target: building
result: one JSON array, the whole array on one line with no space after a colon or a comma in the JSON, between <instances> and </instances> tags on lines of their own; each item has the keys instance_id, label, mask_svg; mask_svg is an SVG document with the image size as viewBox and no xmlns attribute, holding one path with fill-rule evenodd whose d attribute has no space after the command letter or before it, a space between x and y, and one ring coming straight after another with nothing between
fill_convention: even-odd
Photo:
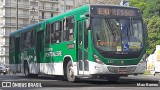
<instances>
[{"instance_id":1,"label":"building","mask_svg":"<svg viewBox=\"0 0 160 90\"><path fill-rule=\"evenodd\" d=\"M81 6L87 4L106 4L119 5L121 1L124 1L122 0L76 0L76 4L78 4L75 6ZM123 0L126 1L130 1L128 0Z\"/></svg>"},{"instance_id":2,"label":"building","mask_svg":"<svg viewBox=\"0 0 160 90\"><path fill-rule=\"evenodd\" d=\"M5 64L7 65L9 62L9 34L14 31L18 29L16 28L20 29L32 24L42 21L48 18L53 17L59 14L60 12L60 1L58 0L0 0L0 63ZM18 10L17 9L17 2L18 4ZM17 26L17 23L18 23L18 28ZM17 18L18 20L18 22L17 22ZM17 10L18 12L17 14ZM17 17L18 14L18 18Z\"/></svg>"},{"instance_id":3,"label":"building","mask_svg":"<svg viewBox=\"0 0 160 90\"><path fill-rule=\"evenodd\" d=\"M60 13L63 13L71 10L75 8L76 4L75 6L76 2L76 0L60 0Z\"/></svg>"}]
</instances>

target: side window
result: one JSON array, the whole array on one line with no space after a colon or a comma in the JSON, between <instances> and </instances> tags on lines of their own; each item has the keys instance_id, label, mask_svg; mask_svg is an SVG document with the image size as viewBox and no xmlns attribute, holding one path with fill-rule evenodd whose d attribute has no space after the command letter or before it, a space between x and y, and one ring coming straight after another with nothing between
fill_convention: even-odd
<instances>
[{"instance_id":1,"label":"side window","mask_svg":"<svg viewBox=\"0 0 160 90\"><path fill-rule=\"evenodd\" d=\"M26 31L23 35L23 39L24 41L23 42L25 43L23 44L25 49L27 47L26 43L27 45L26 41L27 37L27 33Z\"/></svg>"},{"instance_id":2,"label":"side window","mask_svg":"<svg viewBox=\"0 0 160 90\"><path fill-rule=\"evenodd\" d=\"M29 31L27 32L26 43L26 48L30 48L31 46L31 31Z\"/></svg>"},{"instance_id":3,"label":"side window","mask_svg":"<svg viewBox=\"0 0 160 90\"><path fill-rule=\"evenodd\" d=\"M31 47L35 47L36 41L36 30L32 30L31 33L31 41L30 44L31 42Z\"/></svg>"},{"instance_id":4,"label":"side window","mask_svg":"<svg viewBox=\"0 0 160 90\"><path fill-rule=\"evenodd\" d=\"M10 51L14 50L14 46L16 45L14 45L15 43L14 39L15 41L14 37L10 37L10 43L9 47Z\"/></svg>"},{"instance_id":5,"label":"side window","mask_svg":"<svg viewBox=\"0 0 160 90\"><path fill-rule=\"evenodd\" d=\"M50 33L51 29L51 25L49 24L47 24L46 27L46 41L45 39L46 44L50 44L50 38L51 40L50 35L51 37Z\"/></svg>"},{"instance_id":6,"label":"side window","mask_svg":"<svg viewBox=\"0 0 160 90\"><path fill-rule=\"evenodd\" d=\"M22 50L23 48L24 50L24 33L22 33L21 36L20 41L21 39L21 44L20 42L21 46L20 44Z\"/></svg>"},{"instance_id":7,"label":"side window","mask_svg":"<svg viewBox=\"0 0 160 90\"><path fill-rule=\"evenodd\" d=\"M51 43L60 43L61 42L62 28L62 22L60 21L56 22L55 22L51 24Z\"/></svg>"},{"instance_id":8,"label":"side window","mask_svg":"<svg viewBox=\"0 0 160 90\"><path fill-rule=\"evenodd\" d=\"M70 18L66 18L63 22L63 41L70 41L74 40L74 23L75 25L74 21L75 23L74 17L68 17Z\"/></svg>"},{"instance_id":9,"label":"side window","mask_svg":"<svg viewBox=\"0 0 160 90\"><path fill-rule=\"evenodd\" d=\"M27 31L29 32L25 32L24 35L24 48L30 48L31 46L31 31Z\"/></svg>"}]
</instances>

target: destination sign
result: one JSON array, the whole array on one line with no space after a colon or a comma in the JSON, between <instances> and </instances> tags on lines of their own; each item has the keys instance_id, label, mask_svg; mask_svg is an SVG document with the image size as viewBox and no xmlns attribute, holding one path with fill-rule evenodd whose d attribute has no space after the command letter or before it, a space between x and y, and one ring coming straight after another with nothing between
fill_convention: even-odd
<instances>
[{"instance_id":1,"label":"destination sign","mask_svg":"<svg viewBox=\"0 0 160 90\"><path fill-rule=\"evenodd\" d=\"M102 7L96 7L98 8L94 8L94 10L90 10L93 12L91 13L102 15L106 15L119 16L137 16L137 14L138 10L134 9L124 8L116 8Z\"/></svg>"}]
</instances>

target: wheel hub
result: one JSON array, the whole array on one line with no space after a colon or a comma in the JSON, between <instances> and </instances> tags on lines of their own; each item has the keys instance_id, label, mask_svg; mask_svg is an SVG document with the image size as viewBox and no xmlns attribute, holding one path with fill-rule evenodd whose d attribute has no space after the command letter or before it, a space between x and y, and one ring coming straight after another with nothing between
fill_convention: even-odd
<instances>
[{"instance_id":1,"label":"wheel hub","mask_svg":"<svg viewBox=\"0 0 160 90\"><path fill-rule=\"evenodd\" d=\"M68 73L72 78L74 75L73 66L70 66L68 72Z\"/></svg>"}]
</instances>

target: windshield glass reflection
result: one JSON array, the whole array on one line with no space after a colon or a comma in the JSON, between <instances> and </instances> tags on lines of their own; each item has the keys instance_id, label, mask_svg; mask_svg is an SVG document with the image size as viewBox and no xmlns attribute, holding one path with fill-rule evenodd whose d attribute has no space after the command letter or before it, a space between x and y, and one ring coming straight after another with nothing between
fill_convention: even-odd
<instances>
[{"instance_id":1,"label":"windshield glass reflection","mask_svg":"<svg viewBox=\"0 0 160 90\"><path fill-rule=\"evenodd\" d=\"M103 51L139 51L143 46L143 37L142 22L139 20L135 20L131 18L132 19L118 19L100 18L93 18L92 21L93 33L93 38L95 46L99 49Z\"/></svg>"}]
</instances>

